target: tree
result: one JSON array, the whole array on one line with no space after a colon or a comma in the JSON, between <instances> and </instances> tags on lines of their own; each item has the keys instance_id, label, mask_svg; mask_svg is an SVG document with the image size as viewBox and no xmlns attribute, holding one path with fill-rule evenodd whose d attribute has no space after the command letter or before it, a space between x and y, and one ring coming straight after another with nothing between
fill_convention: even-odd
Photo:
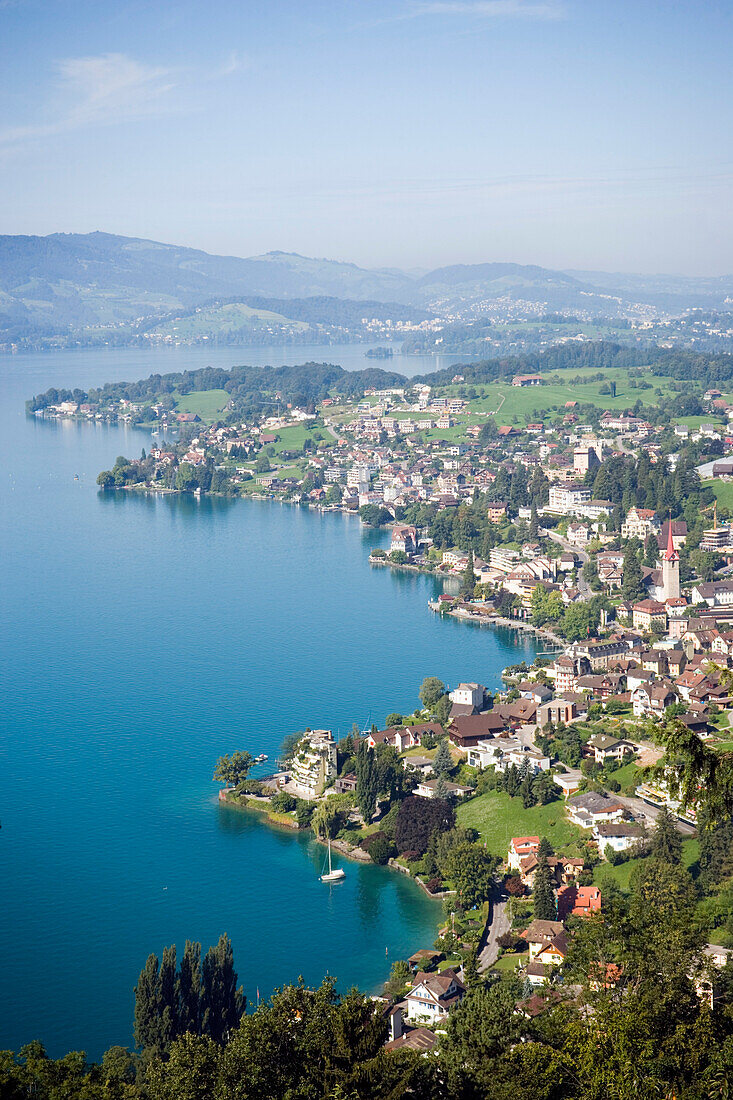
<instances>
[{"instance_id":1,"label":"tree","mask_svg":"<svg viewBox=\"0 0 733 1100\"><path fill-rule=\"evenodd\" d=\"M142 1050L161 1056L165 1050L163 1042L161 1025L162 1007L159 965L158 957L151 953L148 957L135 986L134 1035L136 1046Z\"/></svg>"},{"instance_id":2,"label":"tree","mask_svg":"<svg viewBox=\"0 0 733 1100\"><path fill-rule=\"evenodd\" d=\"M446 690L445 685L441 680L436 677L431 676L424 679L419 690L419 696L424 707L429 710L433 709L440 698L444 695Z\"/></svg>"},{"instance_id":3,"label":"tree","mask_svg":"<svg viewBox=\"0 0 733 1100\"><path fill-rule=\"evenodd\" d=\"M460 595L463 597L468 597L472 595L477 581L476 575L474 569L474 563L473 550L469 548L467 563L461 581Z\"/></svg>"},{"instance_id":4,"label":"tree","mask_svg":"<svg viewBox=\"0 0 733 1100\"><path fill-rule=\"evenodd\" d=\"M246 1006L246 1001L241 988L237 988L237 974L234 968L232 945L227 935L223 934L215 947L210 947L203 961L202 968L202 1032L219 1045L224 1045L238 1025Z\"/></svg>"},{"instance_id":5,"label":"tree","mask_svg":"<svg viewBox=\"0 0 733 1100\"><path fill-rule=\"evenodd\" d=\"M625 549L623 563L623 576L621 590L624 599L632 601L639 599L644 593L642 581L642 570L639 560L636 540L630 540Z\"/></svg>"},{"instance_id":6,"label":"tree","mask_svg":"<svg viewBox=\"0 0 733 1100\"><path fill-rule=\"evenodd\" d=\"M377 799L380 789L380 778L375 755L369 748L366 741L362 740L357 747L355 762L356 788L356 800L366 824L370 822L376 809Z\"/></svg>"},{"instance_id":7,"label":"tree","mask_svg":"<svg viewBox=\"0 0 733 1100\"><path fill-rule=\"evenodd\" d=\"M184 462L179 465L176 475L176 488L180 491L191 491L197 487L198 483L194 467L190 463Z\"/></svg>"},{"instance_id":8,"label":"tree","mask_svg":"<svg viewBox=\"0 0 733 1100\"><path fill-rule=\"evenodd\" d=\"M535 871L533 887L533 912L535 919L544 920L555 920L557 913L556 902L551 880L550 870L546 856L540 855L538 866Z\"/></svg>"},{"instance_id":9,"label":"tree","mask_svg":"<svg viewBox=\"0 0 733 1100\"><path fill-rule=\"evenodd\" d=\"M396 727L401 727L403 724L403 714L396 712L394 712L386 716L385 722L387 728Z\"/></svg>"},{"instance_id":10,"label":"tree","mask_svg":"<svg viewBox=\"0 0 733 1100\"><path fill-rule=\"evenodd\" d=\"M499 861L484 848L469 842L463 842L456 845L451 849L446 868L449 877L454 883L462 908L469 909L477 907L490 896L493 884L493 873Z\"/></svg>"},{"instance_id":11,"label":"tree","mask_svg":"<svg viewBox=\"0 0 733 1100\"><path fill-rule=\"evenodd\" d=\"M254 464L254 471L259 474L271 472L271 466L267 454L262 450L257 457Z\"/></svg>"},{"instance_id":12,"label":"tree","mask_svg":"<svg viewBox=\"0 0 733 1100\"><path fill-rule=\"evenodd\" d=\"M236 787L246 779L254 761L249 752L236 750L231 757L227 754L219 758L216 764L214 772L214 779L228 786Z\"/></svg>"},{"instance_id":13,"label":"tree","mask_svg":"<svg viewBox=\"0 0 733 1100\"><path fill-rule=\"evenodd\" d=\"M677 866L681 862L682 848L682 841L674 820L667 807L663 805L656 819L655 828L651 838L651 855L666 863Z\"/></svg>"},{"instance_id":14,"label":"tree","mask_svg":"<svg viewBox=\"0 0 733 1100\"><path fill-rule=\"evenodd\" d=\"M441 773L438 776L435 788L434 798L437 800L447 801L449 797L449 790L445 774Z\"/></svg>"},{"instance_id":15,"label":"tree","mask_svg":"<svg viewBox=\"0 0 733 1100\"><path fill-rule=\"evenodd\" d=\"M389 978L385 986L385 991L396 997L400 997L411 979L412 973L409 964L404 960L395 960L392 965Z\"/></svg>"},{"instance_id":16,"label":"tree","mask_svg":"<svg viewBox=\"0 0 733 1100\"><path fill-rule=\"evenodd\" d=\"M447 738L442 738L439 743L437 751L432 764L433 770L436 775L447 775L452 772L455 766L449 747Z\"/></svg>"},{"instance_id":17,"label":"tree","mask_svg":"<svg viewBox=\"0 0 733 1100\"><path fill-rule=\"evenodd\" d=\"M180 1034L200 1034L201 1024L201 944L187 940L185 946L176 983L176 992L178 1012L178 1026Z\"/></svg>"},{"instance_id":18,"label":"tree","mask_svg":"<svg viewBox=\"0 0 733 1100\"><path fill-rule=\"evenodd\" d=\"M426 799L415 796L409 796L400 803L395 822L395 840L399 853L413 851L422 856L426 851L433 832L442 832L453 828L455 824L455 811L449 803L438 799Z\"/></svg>"},{"instance_id":19,"label":"tree","mask_svg":"<svg viewBox=\"0 0 733 1100\"><path fill-rule=\"evenodd\" d=\"M496 1095L496 1065L499 1058L511 1045L517 1034L517 1020L514 1009L516 993L511 984L500 982L488 988L479 985L470 991L464 999L449 1015L440 1043L441 1069L445 1075L448 1096L462 1100L475 1100Z\"/></svg>"}]
</instances>

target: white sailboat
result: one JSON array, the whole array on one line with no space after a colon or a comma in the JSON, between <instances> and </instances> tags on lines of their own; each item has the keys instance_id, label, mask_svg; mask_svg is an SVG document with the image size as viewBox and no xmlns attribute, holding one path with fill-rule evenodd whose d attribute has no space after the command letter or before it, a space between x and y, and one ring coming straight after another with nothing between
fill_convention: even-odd
<instances>
[{"instance_id":1,"label":"white sailboat","mask_svg":"<svg viewBox=\"0 0 733 1100\"><path fill-rule=\"evenodd\" d=\"M345 874L344 870L340 868L332 869L331 852L331 840L329 836L328 841L328 873L323 873L320 877L320 881L325 882L333 882L344 878Z\"/></svg>"}]
</instances>

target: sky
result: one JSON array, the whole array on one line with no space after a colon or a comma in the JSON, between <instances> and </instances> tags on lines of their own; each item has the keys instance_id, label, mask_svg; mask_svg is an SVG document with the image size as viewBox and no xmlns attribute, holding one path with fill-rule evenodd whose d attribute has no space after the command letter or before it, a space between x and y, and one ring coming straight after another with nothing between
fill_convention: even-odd
<instances>
[{"instance_id":1,"label":"sky","mask_svg":"<svg viewBox=\"0 0 733 1100\"><path fill-rule=\"evenodd\" d=\"M368 266L423 270L449 263L508 261L558 268L710 275L733 274L733 3L729 0L212 0L0 0L0 234L37 234L102 230L246 257L277 249Z\"/></svg>"}]
</instances>

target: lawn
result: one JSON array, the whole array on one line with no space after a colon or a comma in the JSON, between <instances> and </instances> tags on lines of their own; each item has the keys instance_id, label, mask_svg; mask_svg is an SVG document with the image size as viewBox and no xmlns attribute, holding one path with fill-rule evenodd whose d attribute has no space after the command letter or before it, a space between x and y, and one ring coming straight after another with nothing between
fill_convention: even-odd
<instances>
[{"instance_id":1,"label":"lawn","mask_svg":"<svg viewBox=\"0 0 733 1100\"><path fill-rule=\"evenodd\" d=\"M176 412L181 413L193 413L199 415L204 422L213 422L219 418L230 399L230 395L224 389L213 389L211 390L199 391L184 395L175 394L176 402Z\"/></svg>"},{"instance_id":2,"label":"lawn","mask_svg":"<svg viewBox=\"0 0 733 1100\"><path fill-rule=\"evenodd\" d=\"M712 488L719 505L728 510L733 512L733 481L723 481L719 479L707 479L702 481L702 486Z\"/></svg>"},{"instance_id":3,"label":"lawn","mask_svg":"<svg viewBox=\"0 0 733 1100\"><path fill-rule=\"evenodd\" d=\"M504 792L490 791L460 805L457 811L458 822L463 827L476 829L492 853L505 859L512 836L537 835L546 836L556 851L588 835L572 824L566 817L564 803L561 799L544 806L538 805L525 810L520 798L511 798Z\"/></svg>"},{"instance_id":4,"label":"lawn","mask_svg":"<svg viewBox=\"0 0 733 1100\"><path fill-rule=\"evenodd\" d=\"M284 451L293 452L301 452L305 441L308 436L320 445L332 445L334 441L330 434L317 422L306 425L302 423L295 424L291 426L277 429L271 433L277 435L277 441L273 444L268 444L266 449L273 448L276 456ZM320 441L315 440L314 431L318 431L324 438Z\"/></svg>"},{"instance_id":5,"label":"lawn","mask_svg":"<svg viewBox=\"0 0 733 1100\"><path fill-rule=\"evenodd\" d=\"M634 859L621 864L614 866L603 860L594 870L594 881L597 885L604 879L613 879L624 893L630 891L630 879L633 872L643 861L642 859ZM682 865L689 869L695 864L699 856L699 843L697 838L687 838L682 845Z\"/></svg>"}]
</instances>

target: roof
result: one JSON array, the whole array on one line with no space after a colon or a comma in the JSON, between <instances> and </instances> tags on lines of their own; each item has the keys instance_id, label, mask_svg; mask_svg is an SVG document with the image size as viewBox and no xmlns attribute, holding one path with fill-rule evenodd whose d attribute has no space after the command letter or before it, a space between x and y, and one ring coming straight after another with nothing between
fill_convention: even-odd
<instances>
[{"instance_id":1,"label":"roof","mask_svg":"<svg viewBox=\"0 0 733 1100\"><path fill-rule=\"evenodd\" d=\"M606 796L596 792L588 792L568 799L567 804L570 808L585 810L590 814L598 813L611 812L617 810L623 810L624 807L619 803L614 802Z\"/></svg>"},{"instance_id":2,"label":"roof","mask_svg":"<svg viewBox=\"0 0 733 1100\"><path fill-rule=\"evenodd\" d=\"M564 929L562 922L535 919L531 923L521 934L522 938L528 942L533 942L548 943Z\"/></svg>"},{"instance_id":3,"label":"roof","mask_svg":"<svg viewBox=\"0 0 733 1100\"><path fill-rule=\"evenodd\" d=\"M437 1044L438 1040L435 1033L424 1027L408 1029L399 1037L385 1044L385 1049L391 1051L402 1049L409 1049L421 1052L426 1052L433 1049Z\"/></svg>"}]
</instances>

